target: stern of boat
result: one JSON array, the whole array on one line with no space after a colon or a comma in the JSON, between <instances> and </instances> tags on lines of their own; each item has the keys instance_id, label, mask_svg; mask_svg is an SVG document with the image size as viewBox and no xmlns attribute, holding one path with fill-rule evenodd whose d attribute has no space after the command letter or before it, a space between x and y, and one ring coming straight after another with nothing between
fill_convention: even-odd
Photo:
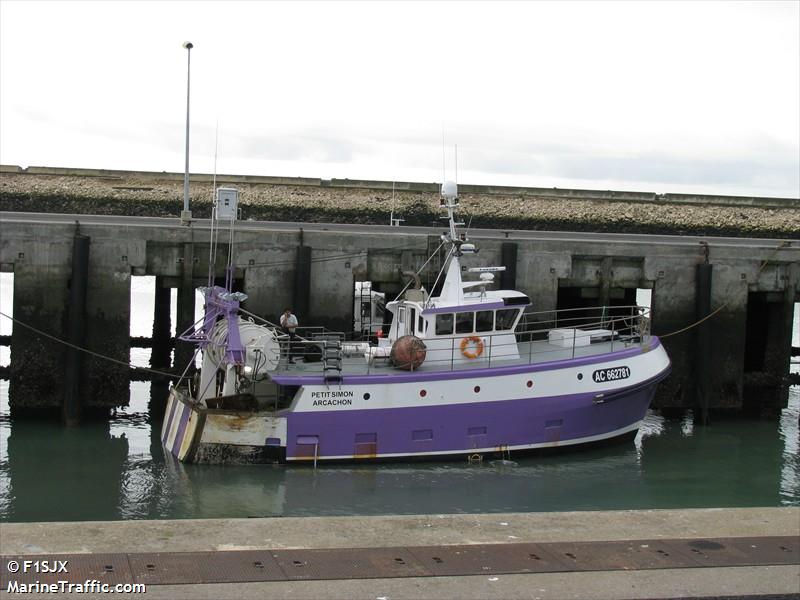
<instances>
[{"instance_id":1,"label":"stern of boat","mask_svg":"<svg viewBox=\"0 0 800 600\"><path fill-rule=\"evenodd\" d=\"M194 406L186 394L174 386L170 391L162 426L161 437L162 443L167 450L181 462L192 462L204 427L205 413Z\"/></svg>"},{"instance_id":2,"label":"stern of boat","mask_svg":"<svg viewBox=\"0 0 800 600\"><path fill-rule=\"evenodd\" d=\"M181 390L173 388L170 393L161 434L162 442L166 449L182 462L214 464L233 464L266 463L284 460L286 441L286 419L271 412L243 407L239 408L226 407L226 402L237 404L236 400L242 400L241 396L216 398L209 401L213 409L196 403Z\"/></svg>"}]
</instances>

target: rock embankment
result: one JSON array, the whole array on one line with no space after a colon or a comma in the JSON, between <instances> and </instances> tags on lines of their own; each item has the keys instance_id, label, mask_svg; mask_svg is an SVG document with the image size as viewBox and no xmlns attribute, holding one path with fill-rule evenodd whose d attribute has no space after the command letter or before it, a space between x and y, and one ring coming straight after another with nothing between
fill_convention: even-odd
<instances>
[{"instance_id":1,"label":"rock embankment","mask_svg":"<svg viewBox=\"0 0 800 600\"><path fill-rule=\"evenodd\" d=\"M591 199L545 194L514 188L499 194L496 189L486 193L462 192L460 217L474 227L533 230L560 230L760 237L800 238L800 211L795 204L784 207L729 206L716 204L677 204L654 197L649 201L603 198ZM436 191L400 191L392 192L390 184L383 189L337 185L251 182L241 176L231 183L220 177L216 184L239 188L242 218L256 220L388 224L391 211L407 225L441 224ZM0 176L0 210L78 214L108 214L142 216L179 216L183 205L182 181L174 174L123 174L86 176L3 172ZM210 216L212 197L212 181L193 181L190 186L191 208L194 216L201 218Z\"/></svg>"}]
</instances>

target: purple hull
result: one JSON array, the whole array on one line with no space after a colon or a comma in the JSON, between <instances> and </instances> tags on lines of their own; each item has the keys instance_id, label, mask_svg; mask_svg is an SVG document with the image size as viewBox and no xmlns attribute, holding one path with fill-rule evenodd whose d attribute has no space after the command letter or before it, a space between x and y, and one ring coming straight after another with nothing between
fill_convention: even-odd
<instances>
[{"instance_id":1,"label":"purple hull","mask_svg":"<svg viewBox=\"0 0 800 600\"><path fill-rule=\"evenodd\" d=\"M667 373L647 382L600 397L596 393L542 398L524 398L516 400L423 407L332 412L288 413L286 458L290 460L314 458L347 458L437 454L461 454L479 450L509 448L531 448L597 441L625 434L634 429L644 417L658 383Z\"/></svg>"}]
</instances>

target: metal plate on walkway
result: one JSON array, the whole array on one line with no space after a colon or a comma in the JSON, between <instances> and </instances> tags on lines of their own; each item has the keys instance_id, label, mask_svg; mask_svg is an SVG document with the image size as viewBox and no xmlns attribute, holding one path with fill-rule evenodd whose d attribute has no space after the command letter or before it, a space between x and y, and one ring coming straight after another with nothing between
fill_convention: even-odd
<instances>
[{"instance_id":1,"label":"metal plate on walkway","mask_svg":"<svg viewBox=\"0 0 800 600\"><path fill-rule=\"evenodd\" d=\"M637 540L631 541L583 542L563 542L547 544L547 549L568 566L563 570L570 571L624 570L675 568L686 567L687 559L668 546L661 540Z\"/></svg>"},{"instance_id":2,"label":"metal plate on walkway","mask_svg":"<svg viewBox=\"0 0 800 600\"><path fill-rule=\"evenodd\" d=\"M409 549L420 562L436 576L473 575L492 573L524 573L566 571L571 569L540 544L516 543L513 544L487 544L448 546L415 547Z\"/></svg>"},{"instance_id":3,"label":"metal plate on walkway","mask_svg":"<svg viewBox=\"0 0 800 600\"><path fill-rule=\"evenodd\" d=\"M433 575L421 565L406 548L343 548L336 549L280 550L273 551L272 555L289 580L333 579L414 577Z\"/></svg>"},{"instance_id":4,"label":"metal plate on walkway","mask_svg":"<svg viewBox=\"0 0 800 600\"><path fill-rule=\"evenodd\" d=\"M152 585L165 584L249 582L286 580L286 578L280 569L269 551L225 551L217 552L146 553L129 555L131 570L136 582Z\"/></svg>"},{"instance_id":5,"label":"metal plate on walkway","mask_svg":"<svg viewBox=\"0 0 800 600\"><path fill-rule=\"evenodd\" d=\"M728 542L736 548L749 554L752 561L750 565L767 565L800 564L800 537L772 536L774 537L740 538L729 538Z\"/></svg>"},{"instance_id":6,"label":"metal plate on walkway","mask_svg":"<svg viewBox=\"0 0 800 600\"><path fill-rule=\"evenodd\" d=\"M109 585L130 583L133 581L127 554L118 553L114 554L62 554L3 556L0 562L0 580L5 584L12 581L22 584L30 584L38 581L42 584L53 584L63 581L83 584L87 581L98 581ZM13 573L8 571L9 563L15 561L19 566L18 572ZM66 573L62 572L59 561L66 561ZM45 566L54 568L57 572L44 573Z\"/></svg>"},{"instance_id":7,"label":"metal plate on walkway","mask_svg":"<svg viewBox=\"0 0 800 600\"><path fill-rule=\"evenodd\" d=\"M760 538L711 538L676 540L670 540L663 542L675 552L685 557L699 566L713 566L718 567L775 564L797 564L800 559L800 554L792 549L797 546L797 538L785 537ZM771 540L763 545L762 540ZM781 550L781 546L787 550Z\"/></svg>"},{"instance_id":8,"label":"metal plate on walkway","mask_svg":"<svg viewBox=\"0 0 800 600\"><path fill-rule=\"evenodd\" d=\"M149 585L304 580L327 580L552 572L632 570L800 564L800 536L771 536L769 537L637 540L633 541L525 543L412 547L354 548L245 551L32 555L0 557L0 583L84 583L88 580L109 584L144 583ZM67 572L43 573L42 565L57 569L60 561L67 561ZM18 573L8 571L10 562L19 565Z\"/></svg>"}]
</instances>

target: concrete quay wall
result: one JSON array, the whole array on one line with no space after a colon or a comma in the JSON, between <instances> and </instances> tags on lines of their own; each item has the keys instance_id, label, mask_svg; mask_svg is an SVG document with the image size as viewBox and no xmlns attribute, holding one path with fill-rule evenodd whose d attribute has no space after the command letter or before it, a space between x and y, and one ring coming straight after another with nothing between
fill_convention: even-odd
<instances>
[{"instance_id":1,"label":"concrete quay wall","mask_svg":"<svg viewBox=\"0 0 800 600\"><path fill-rule=\"evenodd\" d=\"M466 261L466 266L507 265L507 284L531 296L534 311L592 306L635 305L636 289L652 289L652 331L657 335L671 334L698 321L697 298L704 292L716 313L707 323L708 350L699 351L697 329L663 338L673 363L673 374L661 386L654 405L664 408L690 408L698 406L698 382L711 381L704 403L707 408L776 411L787 404L791 322L800 287L800 246L771 239L740 246L735 240L708 240L708 257L698 241L668 237L597 238L567 234L560 238L479 230L472 237L482 251ZM85 346L126 364L130 346L130 290L132 276L155 275L160 287L178 288L178 327L181 332L194 322L194 288L207 283L210 232L200 224L182 228L174 219L154 219L149 227L134 219L118 218L118 224L92 222L78 224L0 219L0 269L14 272L14 316L23 322L64 340L69 320L68 301L72 245L76 232L91 238L88 266ZM248 294L246 309L275 322L285 306L293 305L304 325L322 325L337 331L352 331L354 281L367 280L391 298L406 283L402 271L418 270L438 244L438 229L369 227L321 227L305 229L278 224L241 222L233 252L237 287ZM12 409L56 409L63 404L62 380L66 369L64 346L16 325L11 336L10 397ZM101 409L128 403L126 368L88 356L82 365L87 399ZM714 271L705 293L699 286L698 265L709 263ZM179 342L175 364L186 364L193 349ZM215 277L223 277L227 245L222 245L215 268ZM422 282L430 290L437 273L432 267L422 271ZM310 271L306 285L296 286L298 268Z\"/></svg>"},{"instance_id":2,"label":"concrete quay wall","mask_svg":"<svg viewBox=\"0 0 800 600\"><path fill-rule=\"evenodd\" d=\"M623 191L499 186L460 184L461 217L477 226L504 229L662 233L797 238L800 230L800 199ZM428 225L439 220L438 202L439 184L431 182L396 182L275 176L216 175L217 186L234 186L240 189L242 217L258 220L387 224L391 215L403 219L405 225ZM5 166L0 166L0 210L9 211L164 216L178 216L182 208L182 174L89 169ZM190 202L195 217L210 216L214 176L209 174L190 175Z\"/></svg>"}]
</instances>

